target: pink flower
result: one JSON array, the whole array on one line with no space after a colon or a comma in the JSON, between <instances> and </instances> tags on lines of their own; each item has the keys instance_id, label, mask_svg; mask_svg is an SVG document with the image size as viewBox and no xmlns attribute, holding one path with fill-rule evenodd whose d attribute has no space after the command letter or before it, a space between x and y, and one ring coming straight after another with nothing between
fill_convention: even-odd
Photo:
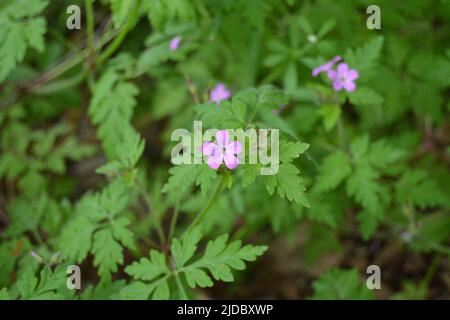
<instances>
[{"instance_id":1,"label":"pink flower","mask_svg":"<svg viewBox=\"0 0 450 320\"><path fill-rule=\"evenodd\" d=\"M226 168L233 170L239 165L239 161L236 155L242 152L242 146L240 142L235 141L229 142L229 133L225 130L221 130L216 133L216 143L210 142L205 142L201 147L201 151L205 156L209 157L207 163L210 168L217 170L224 161Z\"/></svg>"},{"instance_id":2,"label":"pink flower","mask_svg":"<svg viewBox=\"0 0 450 320\"><path fill-rule=\"evenodd\" d=\"M344 89L348 92L352 92L356 89L356 85L354 82L359 76L358 71L354 69L350 69L346 63L340 63L337 67L337 71L331 69L328 73L329 78L333 81L333 87L335 91L339 91Z\"/></svg>"},{"instance_id":3,"label":"pink flower","mask_svg":"<svg viewBox=\"0 0 450 320\"><path fill-rule=\"evenodd\" d=\"M323 72L327 72L328 74L331 70L334 64L341 60L341 56L338 55L331 60L326 63L315 68L312 72L312 76L315 77L320 73Z\"/></svg>"},{"instance_id":4,"label":"pink flower","mask_svg":"<svg viewBox=\"0 0 450 320\"><path fill-rule=\"evenodd\" d=\"M171 51L173 51L177 50L179 46L182 39L180 36L177 36L171 39L169 47Z\"/></svg>"},{"instance_id":5,"label":"pink flower","mask_svg":"<svg viewBox=\"0 0 450 320\"><path fill-rule=\"evenodd\" d=\"M212 89L210 95L210 102L214 102L218 103L223 100L229 99L231 97L231 93L230 92L223 83L219 83L219 84L215 86L216 87Z\"/></svg>"}]
</instances>

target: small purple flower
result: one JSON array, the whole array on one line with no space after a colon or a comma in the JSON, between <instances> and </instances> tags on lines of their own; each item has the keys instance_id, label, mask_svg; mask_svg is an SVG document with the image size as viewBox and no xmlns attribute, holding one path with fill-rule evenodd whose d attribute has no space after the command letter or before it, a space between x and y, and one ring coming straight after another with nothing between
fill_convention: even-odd
<instances>
[{"instance_id":1,"label":"small purple flower","mask_svg":"<svg viewBox=\"0 0 450 320\"><path fill-rule=\"evenodd\" d=\"M218 103L223 100L229 99L231 97L231 93L230 92L223 83L219 83L211 90L210 97L210 102L214 102Z\"/></svg>"},{"instance_id":2,"label":"small purple flower","mask_svg":"<svg viewBox=\"0 0 450 320\"><path fill-rule=\"evenodd\" d=\"M341 56L338 55L331 60L326 63L315 68L312 72L312 76L315 77L320 73L322 72L326 72L329 73L334 65L336 63L341 60Z\"/></svg>"},{"instance_id":3,"label":"small purple flower","mask_svg":"<svg viewBox=\"0 0 450 320\"><path fill-rule=\"evenodd\" d=\"M169 47L171 51L173 51L177 50L179 46L182 39L181 36L175 36L175 37L171 39Z\"/></svg>"},{"instance_id":4,"label":"small purple flower","mask_svg":"<svg viewBox=\"0 0 450 320\"><path fill-rule=\"evenodd\" d=\"M346 63L340 63L337 67L337 71L331 69L328 73L329 78L333 81L333 87L335 91L339 91L344 89L348 92L352 92L356 89L356 85L354 82L359 76L358 71L354 69L350 69Z\"/></svg>"},{"instance_id":5,"label":"small purple flower","mask_svg":"<svg viewBox=\"0 0 450 320\"><path fill-rule=\"evenodd\" d=\"M41 256L34 251L31 251L30 254L38 263L40 263L44 262L44 261Z\"/></svg>"},{"instance_id":6,"label":"small purple flower","mask_svg":"<svg viewBox=\"0 0 450 320\"><path fill-rule=\"evenodd\" d=\"M201 151L205 156L209 157L207 163L210 168L217 170L224 161L226 168L233 170L239 165L239 161L236 155L242 152L242 146L240 142L236 141L229 142L229 133L225 130L221 130L216 133L216 143L210 142L205 142L201 147Z\"/></svg>"},{"instance_id":7,"label":"small purple flower","mask_svg":"<svg viewBox=\"0 0 450 320\"><path fill-rule=\"evenodd\" d=\"M281 111L285 109L286 105L284 104L280 104L278 108L273 110L272 109L273 114L275 114L279 115L281 112Z\"/></svg>"}]
</instances>

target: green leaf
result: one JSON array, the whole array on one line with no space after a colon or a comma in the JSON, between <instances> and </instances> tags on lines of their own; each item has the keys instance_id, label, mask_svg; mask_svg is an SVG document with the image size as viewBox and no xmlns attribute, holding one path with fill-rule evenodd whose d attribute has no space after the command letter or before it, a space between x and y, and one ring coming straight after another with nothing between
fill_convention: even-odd
<instances>
[{"instance_id":1,"label":"green leaf","mask_svg":"<svg viewBox=\"0 0 450 320\"><path fill-rule=\"evenodd\" d=\"M381 52L384 40L383 36L378 36L364 46L360 47L355 50L348 50L345 55L345 60L351 68L357 69L359 73L362 80L364 81L370 78L373 74L375 70L376 64Z\"/></svg>"},{"instance_id":2,"label":"green leaf","mask_svg":"<svg viewBox=\"0 0 450 320\"><path fill-rule=\"evenodd\" d=\"M228 101L221 101L220 106L215 103L196 105L194 108L197 114L203 122L203 126L211 128L222 128L233 129L242 128L245 124L242 115L242 102L238 103L237 102L231 103Z\"/></svg>"},{"instance_id":3,"label":"green leaf","mask_svg":"<svg viewBox=\"0 0 450 320\"><path fill-rule=\"evenodd\" d=\"M193 256L196 251L198 242L201 240L202 235L200 227L196 227L190 231L186 232L180 240L174 239L171 246L171 251L174 257L175 263L178 268L180 268L186 264Z\"/></svg>"},{"instance_id":4,"label":"green leaf","mask_svg":"<svg viewBox=\"0 0 450 320\"><path fill-rule=\"evenodd\" d=\"M121 297L125 299L136 300L147 300L151 292L152 288L148 285L144 283L139 281L135 281L128 285L123 288L120 293Z\"/></svg>"},{"instance_id":5,"label":"green leaf","mask_svg":"<svg viewBox=\"0 0 450 320\"><path fill-rule=\"evenodd\" d=\"M185 191L192 186L197 179L197 165L179 165L173 167L169 169L170 177L168 181L164 186L162 190L163 193L172 192L177 192L181 193Z\"/></svg>"},{"instance_id":6,"label":"green leaf","mask_svg":"<svg viewBox=\"0 0 450 320\"><path fill-rule=\"evenodd\" d=\"M130 275L135 279L140 280L145 280L150 281L155 279L159 276L168 273L169 271L164 254L160 252L155 250L151 250L149 254L150 259L146 258L142 258L137 262L135 262L125 268L125 272Z\"/></svg>"},{"instance_id":7,"label":"green leaf","mask_svg":"<svg viewBox=\"0 0 450 320\"><path fill-rule=\"evenodd\" d=\"M295 90L297 88L298 84L297 68L296 63L291 63L288 67L285 72L283 81L284 87L287 92L291 92Z\"/></svg>"},{"instance_id":8,"label":"green leaf","mask_svg":"<svg viewBox=\"0 0 450 320\"><path fill-rule=\"evenodd\" d=\"M2 8L0 12L0 41L2 45L0 48L0 82L3 82L10 73L15 68L17 64L23 61L27 48L30 47L40 52L44 50L44 35L46 31L46 20L39 16L48 4L48 1L40 0L36 0L31 2L26 0L15 0L8 1L6 5L2 3Z\"/></svg>"},{"instance_id":9,"label":"green leaf","mask_svg":"<svg viewBox=\"0 0 450 320\"><path fill-rule=\"evenodd\" d=\"M245 187L255 182L256 178L260 175L260 165L254 164L255 165L247 164L246 164L242 167L244 167L243 172L242 182L242 186Z\"/></svg>"},{"instance_id":10,"label":"green leaf","mask_svg":"<svg viewBox=\"0 0 450 320\"><path fill-rule=\"evenodd\" d=\"M326 157L320 167L319 172L314 190L320 192L324 192L332 190L336 188L343 180L349 176L352 170L349 160L346 154L340 151L338 151Z\"/></svg>"},{"instance_id":11,"label":"green leaf","mask_svg":"<svg viewBox=\"0 0 450 320\"><path fill-rule=\"evenodd\" d=\"M166 24L170 22L181 21L186 21L193 20L196 16L195 12L195 8L192 3L188 0L159 0L157 1L145 1L144 3L150 22L155 28L159 30L163 28Z\"/></svg>"},{"instance_id":12,"label":"green leaf","mask_svg":"<svg viewBox=\"0 0 450 320\"><path fill-rule=\"evenodd\" d=\"M266 176L264 180L265 182L266 188L270 195L274 194L276 190L280 197L283 198L287 197L289 201L293 201L306 207L310 207L305 193L305 187L302 179L299 175L299 171L293 164L289 163L285 163L280 166L277 174L273 175Z\"/></svg>"},{"instance_id":13,"label":"green leaf","mask_svg":"<svg viewBox=\"0 0 450 320\"><path fill-rule=\"evenodd\" d=\"M61 237L59 242L59 246L62 256L68 260L73 262L80 263L86 258L88 253L91 248L92 242L91 238L93 233L95 229L95 225L91 223L86 216L80 216L70 221L62 231Z\"/></svg>"},{"instance_id":14,"label":"green leaf","mask_svg":"<svg viewBox=\"0 0 450 320\"><path fill-rule=\"evenodd\" d=\"M7 288L2 288L0 291L0 300L10 300L10 296Z\"/></svg>"},{"instance_id":15,"label":"green leaf","mask_svg":"<svg viewBox=\"0 0 450 320\"><path fill-rule=\"evenodd\" d=\"M200 187L202 194L205 194L210 191L213 187L214 183L218 176L216 171L211 169L207 164L204 164L197 166L197 175L196 179L195 184L200 186Z\"/></svg>"},{"instance_id":16,"label":"green leaf","mask_svg":"<svg viewBox=\"0 0 450 320\"><path fill-rule=\"evenodd\" d=\"M100 167L95 172L103 174L110 176L119 175L123 172L130 171L134 168L142 154L144 150L145 144L138 133L130 126L124 126L122 133L117 142L116 150L115 155L115 159Z\"/></svg>"},{"instance_id":17,"label":"green leaf","mask_svg":"<svg viewBox=\"0 0 450 320\"><path fill-rule=\"evenodd\" d=\"M228 236L225 234L209 242L202 257L191 264L186 266L181 269L184 273L189 286L193 288L197 286L202 287L211 287L213 284L212 278L204 271L208 270L215 280L220 280L225 282L229 282L234 280L232 269L239 270L245 269L245 261L253 261L267 250L267 246L257 246L247 245L241 248L241 241L237 241L227 244Z\"/></svg>"},{"instance_id":18,"label":"green leaf","mask_svg":"<svg viewBox=\"0 0 450 320\"><path fill-rule=\"evenodd\" d=\"M325 105L320 108L318 113L323 117L323 124L325 128L327 131L331 131L335 126L340 116L341 112L341 108L338 106L334 104L328 104L326 105Z\"/></svg>"},{"instance_id":19,"label":"green leaf","mask_svg":"<svg viewBox=\"0 0 450 320\"><path fill-rule=\"evenodd\" d=\"M126 218L121 218L114 220L111 224L114 238L121 242L124 246L128 248L133 250L136 246L135 247L134 234L127 227L130 223L130 221Z\"/></svg>"},{"instance_id":20,"label":"green leaf","mask_svg":"<svg viewBox=\"0 0 450 320\"><path fill-rule=\"evenodd\" d=\"M396 197L399 202L403 204L411 203L420 208L428 208L440 205L445 206L449 204L448 196L444 193L436 182L430 178L426 171L418 170L407 170L402 176L396 185Z\"/></svg>"},{"instance_id":21,"label":"green leaf","mask_svg":"<svg viewBox=\"0 0 450 320\"><path fill-rule=\"evenodd\" d=\"M28 268L24 273L17 281L17 287L22 298L23 299L27 299L31 297L38 283L38 280L34 274L34 272L32 268Z\"/></svg>"},{"instance_id":22,"label":"green leaf","mask_svg":"<svg viewBox=\"0 0 450 320\"><path fill-rule=\"evenodd\" d=\"M35 276L34 269L30 267L26 269L17 282L17 286L21 299L46 300L54 299L53 300L66 298L62 291L66 288L66 276L65 269L61 266L52 271L48 268L43 268L39 274L39 278Z\"/></svg>"},{"instance_id":23,"label":"green leaf","mask_svg":"<svg viewBox=\"0 0 450 320\"><path fill-rule=\"evenodd\" d=\"M111 9L113 14L112 16L114 24L116 28L120 28L124 23L127 19L132 7L132 5L134 1L132 0L110 0L111 4Z\"/></svg>"},{"instance_id":24,"label":"green leaf","mask_svg":"<svg viewBox=\"0 0 450 320\"><path fill-rule=\"evenodd\" d=\"M365 208L370 211L374 213L383 214L380 210L380 194L382 191L381 185L378 183L379 173L369 165L363 163L363 164L357 166L350 176L347 180L346 188L348 196L353 196L357 202L361 204Z\"/></svg>"},{"instance_id":25,"label":"green leaf","mask_svg":"<svg viewBox=\"0 0 450 320\"><path fill-rule=\"evenodd\" d=\"M437 214L432 214L423 218L419 220L419 228L414 235L411 245L414 249L418 251L429 252L433 250L437 250L437 252L443 252L443 249L450 257L450 252L449 247L445 245L445 241L449 239L450 235L450 215L447 213L435 213Z\"/></svg>"},{"instance_id":26,"label":"green leaf","mask_svg":"<svg viewBox=\"0 0 450 320\"><path fill-rule=\"evenodd\" d=\"M309 149L309 144L306 143L285 141L286 140L282 140L281 139L279 148L280 160L283 162L291 162Z\"/></svg>"},{"instance_id":27,"label":"green leaf","mask_svg":"<svg viewBox=\"0 0 450 320\"><path fill-rule=\"evenodd\" d=\"M356 269L345 270L341 269L332 269L321 275L319 279L313 282L314 294L312 299L327 300L342 300L346 299L357 300L364 300L373 299L373 293L369 290L365 284L363 285L360 280Z\"/></svg>"},{"instance_id":28,"label":"green leaf","mask_svg":"<svg viewBox=\"0 0 450 320\"><path fill-rule=\"evenodd\" d=\"M357 162L361 160L366 154L369 150L370 140L368 135L362 135L362 136L355 138L352 142L350 148L353 157Z\"/></svg>"},{"instance_id":29,"label":"green leaf","mask_svg":"<svg viewBox=\"0 0 450 320\"><path fill-rule=\"evenodd\" d=\"M107 70L101 77L95 85L93 89L93 96L89 106L88 113L93 123L98 125L97 135L103 143L103 147L109 159L114 159L117 155L117 145L121 143L124 139L123 135L125 134L125 139L132 139L130 134L126 132L128 128L136 103L135 97L139 91L136 85L130 82L121 80L119 74L113 70ZM132 155L135 157L139 149Z\"/></svg>"},{"instance_id":30,"label":"green leaf","mask_svg":"<svg viewBox=\"0 0 450 320\"><path fill-rule=\"evenodd\" d=\"M393 164L400 159L401 159L404 154L404 152L390 145L384 140L379 140L370 145L370 150L367 156L369 161L374 167L379 169L383 169Z\"/></svg>"},{"instance_id":31,"label":"green leaf","mask_svg":"<svg viewBox=\"0 0 450 320\"><path fill-rule=\"evenodd\" d=\"M351 103L357 106L372 106L381 105L384 101L383 97L381 96L375 91L370 88L363 86L359 86L356 91L348 95Z\"/></svg>"},{"instance_id":32,"label":"green leaf","mask_svg":"<svg viewBox=\"0 0 450 320\"><path fill-rule=\"evenodd\" d=\"M112 230L110 228L106 228L98 231L94 234L93 239L93 244L92 251L94 255L94 266L98 267L98 273L103 281L110 282L111 280L111 273L117 272L118 268L118 265L123 263L123 250L119 243L114 239Z\"/></svg>"}]
</instances>

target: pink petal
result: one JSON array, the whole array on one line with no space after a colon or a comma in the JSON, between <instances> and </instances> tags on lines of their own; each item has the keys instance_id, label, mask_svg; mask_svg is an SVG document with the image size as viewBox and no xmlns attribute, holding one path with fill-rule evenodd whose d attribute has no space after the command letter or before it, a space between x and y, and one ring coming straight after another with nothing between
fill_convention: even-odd
<instances>
[{"instance_id":1,"label":"pink petal","mask_svg":"<svg viewBox=\"0 0 450 320\"><path fill-rule=\"evenodd\" d=\"M215 102L219 103L220 101L225 100L231 97L231 95L230 91L227 90L226 86L222 83L221 83L217 85L216 86L211 92L210 95L210 102Z\"/></svg>"},{"instance_id":2,"label":"pink petal","mask_svg":"<svg viewBox=\"0 0 450 320\"><path fill-rule=\"evenodd\" d=\"M236 154L238 154L242 152L242 145L241 143L237 141L233 141L225 147L225 153Z\"/></svg>"},{"instance_id":3,"label":"pink petal","mask_svg":"<svg viewBox=\"0 0 450 320\"><path fill-rule=\"evenodd\" d=\"M321 66L314 68L312 72L312 76L315 77L320 73L327 70L326 67L326 65L321 65Z\"/></svg>"},{"instance_id":4,"label":"pink petal","mask_svg":"<svg viewBox=\"0 0 450 320\"><path fill-rule=\"evenodd\" d=\"M312 76L315 77L320 73L323 72L329 72L335 63L342 59L341 58L340 56L335 56L334 58L326 63L315 68L312 72Z\"/></svg>"},{"instance_id":5,"label":"pink petal","mask_svg":"<svg viewBox=\"0 0 450 320\"><path fill-rule=\"evenodd\" d=\"M330 62L334 65L334 64L342 59L341 56L338 55L334 57Z\"/></svg>"},{"instance_id":6,"label":"pink petal","mask_svg":"<svg viewBox=\"0 0 450 320\"><path fill-rule=\"evenodd\" d=\"M352 69L348 71L346 79L351 81L356 80L359 76L359 74L357 70L353 69Z\"/></svg>"},{"instance_id":7,"label":"pink petal","mask_svg":"<svg viewBox=\"0 0 450 320\"><path fill-rule=\"evenodd\" d=\"M329 70L327 74L329 79L333 81L335 81L336 80L338 76L336 71L334 70Z\"/></svg>"},{"instance_id":8,"label":"pink petal","mask_svg":"<svg viewBox=\"0 0 450 320\"><path fill-rule=\"evenodd\" d=\"M181 37L179 36L175 36L177 37L172 38L169 45L170 50L173 51L177 50L181 41Z\"/></svg>"},{"instance_id":9,"label":"pink petal","mask_svg":"<svg viewBox=\"0 0 450 320\"><path fill-rule=\"evenodd\" d=\"M207 162L208 166L213 169L216 170L218 169L223 161L223 157L221 156L213 156L215 157L210 157Z\"/></svg>"},{"instance_id":10,"label":"pink petal","mask_svg":"<svg viewBox=\"0 0 450 320\"><path fill-rule=\"evenodd\" d=\"M335 91L339 91L342 90L343 86L342 82L341 82L337 80L333 82L333 87Z\"/></svg>"},{"instance_id":11,"label":"pink petal","mask_svg":"<svg viewBox=\"0 0 450 320\"><path fill-rule=\"evenodd\" d=\"M201 146L201 150L205 156L214 156L218 154L220 150L219 146L211 142L206 142Z\"/></svg>"},{"instance_id":12,"label":"pink petal","mask_svg":"<svg viewBox=\"0 0 450 320\"><path fill-rule=\"evenodd\" d=\"M225 153L224 157L224 161L227 168L232 170L236 168L238 166L239 162L238 158L237 157L230 153Z\"/></svg>"},{"instance_id":13,"label":"pink petal","mask_svg":"<svg viewBox=\"0 0 450 320\"><path fill-rule=\"evenodd\" d=\"M216 141L219 146L223 148L228 144L229 135L227 131L228 130L221 130L216 133Z\"/></svg>"},{"instance_id":14,"label":"pink petal","mask_svg":"<svg viewBox=\"0 0 450 320\"><path fill-rule=\"evenodd\" d=\"M348 71L348 65L345 63L340 63L337 67L337 71L339 75L339 76L346 75Z\"/></svg>"},{"instance_id":15,"label":"pink petal","mask_svg":"<svg viewBox=\"0 0 450 320\"><path fill-rule=\"evenodd\" d=\"M345 82L343 86L345 90L349 92L353 92L356 88L356 87L355 83L351 81L346 81L348 82Z\"/></svg>"}]
</instances>

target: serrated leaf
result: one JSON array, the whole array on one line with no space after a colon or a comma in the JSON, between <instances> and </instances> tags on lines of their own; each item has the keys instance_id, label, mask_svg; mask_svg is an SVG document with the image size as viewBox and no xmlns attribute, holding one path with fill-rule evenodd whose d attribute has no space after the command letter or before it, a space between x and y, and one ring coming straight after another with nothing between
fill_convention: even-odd
<instances>
[{"instance_id":1,"label":"serrated leaf","mask_svg":"<svg viewBox=\"0 0 450 320\"><path fill-rule=\"evenodd\" d=\"M193 288L197 286L202 287L209 287L213 285L212 279L205 271L206 268L216 280L220 280L226 282L234 281L234 278L231 269L241 270L245 269L245 261L253 261L267 250L267 246L255 246L249 245L242 247L240 240L227 244L228 236L229 235L225 234L213 240L209 241L203 256L199 259L191 264L186 266L181 269L184 273L189 286Z\"/></svg>"},{"instance_id":2,"label":"serrated leaf","mask_svg":"<svg viewBox=\"0 0 450 320\"><path fill-rule=\"evenodd\" d=\"M323 161L321 167L320 165L319 173L317 177L316 184L314 189L319 192L324 192L332 190L336 188L344 179L348 177L352 170L349 160L346 154L340 151L338 151L326 157Z\"/></svg>"},{"instance_id":3,"label":"serrated leaf","mask_svg":"<svg viewBox=\"0 0 450 320\"><path fill-rule=\"evenodd\" d=\"M177 267L180 268L185 265L185 263L189 261L192 257L196 251L198 242L201 240L202 235L200 227L197 227L187 232L186 232L180 240L174 239L171 246L171 250Z\"/></svg>"},{"instance_id":4,"label":"serrated leaf","mask_svg":"<svg viewBox=\"0 0 450 320\"><path fill-rule=\"evenodd\" d=\"M10 300L10 296L7 288L2 288L0 291L0 300Z\"/></svg>"},{"instance_id":5,"label":"serrated leaf","mask_svg":"<svg viewBox=\"0 0 450 320\"><path fill-rule=\"evenodd\" d=\"M114 238L119 241L126 247L130 249L135 249L134 234L127 227L130 223L130 221L126 218L120 218L115 220L114 220L111 225Z\"/></svg>"},{"instance_id":6,"label":"serrated leaf","mask_svg":"<svg viewBox=\"0 0 450 320\"><path fill-rule=\"evenodd\" d=\"M348 196L353 196L357 202L361 204L365 208L373 213L382 214L384 213L380 211L380 198L379 196L382 191L380 184L378 183L379 173L369 165L363 163L363 164L357 166L350 176L347 180L346 188Z\"/></svg>"},{"instance_id":7,"label":"serrated leaf","mask_svg":"<svg viewBox=\"0 0 450 320\"><path fill-rule=\"evenodd\" d=\"M342 300L344 299L361 300L373 299L373 295L366 285L361 283L356 269L345 270L341 269L332 269L321 275L319 279L314 281L313 284L314 292L313 299L328 300Z\"/></svg>"},{"instance_id":8,"label":"serrated leaf","mask_svg":"<svg viewBox=\"0 0 450 320\"><path fill-rule=\"evenodd\" d=\"M351 94L349 94L349 99L351 103L357 106L372 106L381 105L384 101L383 97L371 88L363 86L360 86L356 91Z\"/></svg>"},{"instance_id":9,"label":"serrated leaf","mask_svg":"<svg viewBox=\"0 0 450 320\"><path fill-rule=\"evenodd\" d=\"M279 149L280 159L283 162L290 162L297 158L307 150L309 149L309 144L305 143L297 142L293 142L282 140L280 143Z\"/></svg>"},{"instance_id":10,"label":"serrated leaf","mask_svg":"<svg viewBox=\"0 0 450 320\"><path fill-rule=\"evenodd\" d=\"M133 83L121 80L119 74L113 70L107 70L95 85L93 89L93 96L89 106L88 113L94 124L98 125L97 134L102 141L106 153L109 159L114 159L117 155L117 145L121 143L125 129L129 125L128 123L131 119L136 103L135 97L139 91L137 87Z\"/></svg>"},{"instance_id":11,"label":"serrated leaf","mask_svg":"<svg viewBox=\"0 0 450 320\"><path fill-rule=\"evenodd\" d=\"M64 228L62 232L59 244L60 251L63 257L69 261L73 261L77 263L81 263L86 257L91 247L92 242L91 239L93 233L95 229L95 225L90 222L88 218L84 216L81 216L74 219L67 224Z\"/></svg>"},{"instance_id":12,"label":"serrated leaf","mask_svg":"<svg viewBox=\"0 0 450 320\"><path fill-rule=\"evenodd\" d=\"M355 50L348 50L345 55L345 60L351 68L357 69L363 81L364 81L370 78L374 73L378 57L380 56L384 40L383 36L378 36L363 46L358 48Z\"/></svg>"},{"instance_id":13,"label":"serrated leaf","mask_svg":"<svg viewBox=\"0 0 450 320\"><path fill-rule=\"evenodd\" d=\"M323 124L325 128L327 131L331 131L335 126L340 116L341 112L341 108L338 106L334 104L328 104L321 107L318 112L322 117L323 119Z\"/></svg>"},{"instance_id":14,"label":"serrated leaf","mask_svg":"<svg viewBox=\"0 0 450 320\"><path fill-rule=\"evenodd\" d=\"M305 187L302 179L299 175L299 171L293 164L289 163L285 163L280 166L277 174L273 175L265 176L265 185L268 192L272 195L276 191L281 198L286 198L291 201L293 201L306 207L310 207L305 193Z\"/></svg>"},{"instance_id":15,"label":"serrated leaf","mask_svg":"<svg viewBox=\"0 0 450 320\"><path fill-rule=\"evenodd\" d=\"M149 281L153 280L157 277L164 274L169 272L165 256L160 252L155 250L151 250L149 254L150 259L146 258L142 258L137 262L135 262L125 268L125 272L130 275L135 279L140 280L145 280Z\"/></svg>"},{"instance_id":16,"label":"serrated leaf","mask_svg":"<svg viewBox=\"0 0 450 320\"><path fill-rule=\"evenodd\" d=\"M92 252L94 255L94 266L98 267L98 273L103 281L107 282L111 281L111 274L118 271L118 265L123 263L123 250L119 243L114 239L112 229L106 228L98 231L94 234L93 239L93 243Z\"/></svg>"},{"instance_id":17,"label":"serrated leaf","mask_svg":"<svg viewBox=\"0 0 450 320\"><path fill-rule=\"evenodd\" d=\"M3 5L0 14L0 41L2 45L0 48L0 82L3 82L10 73L15 68L17 64L23 61L28 46L40 52L44 49L44 35L46 31L46 20L42 17L37 16L43 12L49 1L37 0L33 1L19 0L9 1L6 5Z\"/></svg>"}]
</instances>

